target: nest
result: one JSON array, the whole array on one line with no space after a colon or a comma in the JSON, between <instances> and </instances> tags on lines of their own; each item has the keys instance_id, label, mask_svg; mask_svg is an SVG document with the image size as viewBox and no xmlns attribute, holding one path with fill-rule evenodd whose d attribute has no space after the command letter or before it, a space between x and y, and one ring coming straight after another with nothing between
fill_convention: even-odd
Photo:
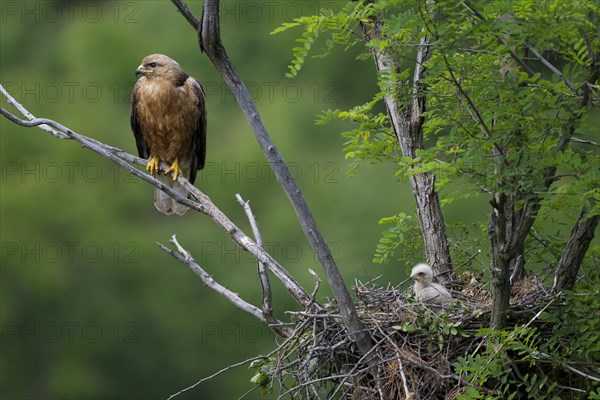
<instances>
[{"instance_id":1,"label":"nest","mask_svg":"<svg viewBox=\"0 0 600 400\"><path fill-rule=\"evenodd\" d=\"M268 372L270 389L279 385L279 398L360 399L454 399L470 386L482 393L501 396L492 389L475 386L454 371L453 365L459 358L479 354L486 349L488 337L479 333L479 329L489 327L491 298L485 287L472 279L470 283L454 282L447 285L458 302L449 309L433 310L415 301L409 294L394 286L380 287L371 281L365 284L357 282L354 288L357 310L375 346L367 355L361 355L349 338L348 332L344 329L335 301L321 307L316 304L313 310L295 313L294 334L279 346L262 366ZM527 278L515 285L512 292L509 325L543 326L536 318L556 297L538 284L535 278Z\"/></svg>"}]
</instances>

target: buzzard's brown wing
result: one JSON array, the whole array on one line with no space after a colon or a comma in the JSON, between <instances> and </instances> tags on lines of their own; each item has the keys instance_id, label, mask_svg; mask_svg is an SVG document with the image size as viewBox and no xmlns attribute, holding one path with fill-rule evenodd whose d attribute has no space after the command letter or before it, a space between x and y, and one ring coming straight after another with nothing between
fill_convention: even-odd
<instances>
[{"instance_id":1,"label":"buzzard's brown wing","mask_svg":"<svg viewBox=\"0 0 600 400\"><path fill-rule=\"evenodd\" d=\"M142 133L141 127L139 122L139 118L137 110L138 100L138 90L139 80L134 87L131 98L130 124L135 138L136 144L138 151L139 157L146 159L148 159L150 155L149 147L147 143L144 139Z\"/></svg>"},{"instance_id":2,"label":"buzzard's brown wing","mask_svg":"<svg viewBox=\"0 0 600 400\"><path fill-rule=\"evenodd\" d=\"M205 96L204 90L198 81L190 77L186 83L191 85L193 93L196 98L199 116L193 135L193 154L189 180L193 185L198 170L202 170L205 166L206 152L206 142L207 118Z\"/></svg>"}]
</instances>

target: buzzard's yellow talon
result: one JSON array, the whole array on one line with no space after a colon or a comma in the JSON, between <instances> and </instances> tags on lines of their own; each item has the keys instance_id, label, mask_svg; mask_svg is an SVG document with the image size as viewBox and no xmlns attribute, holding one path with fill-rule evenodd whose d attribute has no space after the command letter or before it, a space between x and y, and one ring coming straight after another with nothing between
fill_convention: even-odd
<instances>
[{"instance_id":1,"label":"buzzard's yellow talon","mask_svg":"<svg viewBox=\"0 0 600 400\"><path fill-rule=\"evenodd\" d=\"M147 172L148 170L152 176L156 175L159 171L160 167L160 160L157 156L152 156L148 162L146 168Z\"/></svg>"},{"instance_id":2,"label":"buzzard's yellow talon","mask_svg":"<svg viewBox=\"0 0 600 400\"><path fill-rule=\"evenodd\" d=\"M173 173L173 181L176 181L179 175L181 175L183 172L180 167L178 163L178 159L175 159L171 166L165 171L165 174Z\"/></svg>"}]
</instances>

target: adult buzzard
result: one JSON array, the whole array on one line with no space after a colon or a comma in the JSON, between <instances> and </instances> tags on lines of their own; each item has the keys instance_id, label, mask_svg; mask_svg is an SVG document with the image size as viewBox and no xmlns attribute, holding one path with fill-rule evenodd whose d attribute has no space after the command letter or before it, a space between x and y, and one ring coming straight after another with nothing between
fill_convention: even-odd
<instances>
[{"instance_id":1,"label":"adult buzzard","mask_svg":"<svg viewBox=\"0 0 600 400\"><path fill-rule=\"evenodd\" d=\"M134 86L131 97L131 111L130 122L135 138L139 156L148 159L146 170L185 197L187 191L175 181L179 175L185 176L193 185L198 170L202 170L205 164L206 146L206 118L205 93L199 82L185 73L177 62L167 56L159 54L153 54L144 58L135 75L143 75ZM157 188L155 192L154 201L155 207L161 212L168 215L174 213L182 216L189 208L178 203L164 192ZM163 176L159 175L160 162L165 162L170 165ZM172 179L167 175L172 174Z\"/></svg>"}]
</instances>

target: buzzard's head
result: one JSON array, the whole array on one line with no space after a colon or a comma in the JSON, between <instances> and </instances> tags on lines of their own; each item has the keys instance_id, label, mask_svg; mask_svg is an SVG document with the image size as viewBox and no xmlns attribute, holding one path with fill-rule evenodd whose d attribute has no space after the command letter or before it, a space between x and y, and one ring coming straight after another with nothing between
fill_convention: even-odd
<instances>
[{"instance_id":1,"label":"buzzard's head","mask_svg":"<svg viewBox=\"0 0 600 400\"><path fill-rule=\"evenodd\" d=\"M410 277L414 279L415 281L423 283L428 283L432 282L433 272L430 266L426 264L422 263L414 266L412 269Z\"/></svg>"},{"instance_id":2,"label":"buzzard's head","mask_svg":"<svg viewBox=\"0 0 600 400\"><path fill-rule=\"evenodd\" d=\"M161 54L153 54L144 58L136 70L136 76L142 74L148 79L161 78L171 80L180 80L183 75L185 74L178 63L169 57Z\"/></svg>"}]
</instances>

